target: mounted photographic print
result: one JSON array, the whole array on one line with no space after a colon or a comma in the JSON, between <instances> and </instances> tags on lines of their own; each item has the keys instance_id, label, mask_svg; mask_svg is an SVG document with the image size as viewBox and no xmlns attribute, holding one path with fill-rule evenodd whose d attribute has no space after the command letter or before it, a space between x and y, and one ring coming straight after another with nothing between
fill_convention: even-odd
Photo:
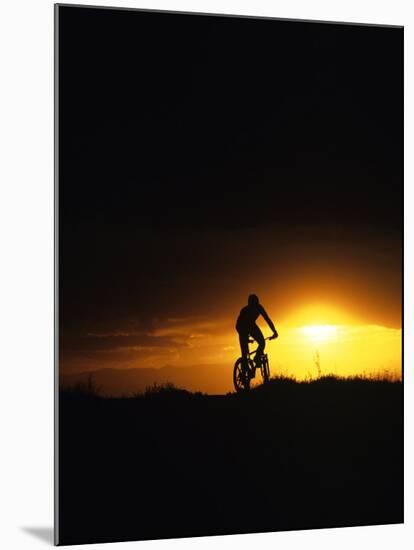
<instances>
[{"instance_id":1,"label":"mounted photographic print","mask_svg":"<svg viewBox=\"0 0 414 550\"><path fill-rule=\"evenodd\" d=\"M61 5L55 6L56 19L56 504L55 543L61 545L403 523L403 374L402 370L403 184L403 27Z\"/></svg>"}]
</instances>

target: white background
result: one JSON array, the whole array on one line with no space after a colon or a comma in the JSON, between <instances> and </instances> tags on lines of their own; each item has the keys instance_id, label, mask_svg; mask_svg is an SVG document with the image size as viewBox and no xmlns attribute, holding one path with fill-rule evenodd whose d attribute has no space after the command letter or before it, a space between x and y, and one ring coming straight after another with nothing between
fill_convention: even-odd
<instances>
[{"instance_id":1,"label":"white background","mask_svg":"<svg viewBox=\"0 0 414 550\"><path fill-rule=\"evenodd\" d=\"M0 547L7 549L39 548L51 543L51 530L53 519L53 147L53 2L49 0L3 0L0 11L0 368ZM414 211L412 185L413 173L413 59L414 21L410 1L388 0L291 0L282 2L275 0L209 0L103 1L94 3L106 5L324 20L405 25L406 171L405 307L406 481L406 525L326 530L134 543L124 543L122 548L165 549L249 548L253 545L264 549L273 548L342 549L371 547L381 549L412 548L414 537L413 477L410 466L414 468L413 437L413 378L411 373L413 353L412 325L414 308L412 287L408 283L413 280L413 223Z\"/></svg>"}]
</instances>

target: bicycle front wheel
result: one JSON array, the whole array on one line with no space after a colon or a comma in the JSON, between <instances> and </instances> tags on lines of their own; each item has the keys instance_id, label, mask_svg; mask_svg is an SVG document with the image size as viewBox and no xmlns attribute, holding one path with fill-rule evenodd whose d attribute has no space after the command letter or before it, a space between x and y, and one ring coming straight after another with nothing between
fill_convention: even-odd
<instances>
[{"instance_id":1,"label":"bicycle front wheel","mask_svg":"<svg viewBox=\"0 0 414 550\"><path fill-rule=\"evenodd\" d=\"M236 392L248 391L250 387L250 371L249 366L247 361L240 357L236 362L234 366L233 377L233 381Z\"/></svg>"},{"instance_id":2,"label":"bicycle front wheel","mask_svg":"<svg viewBox=\"0 0 414 550\"><path fill-rule=\"evenodd\" d=\"M270 374L269 363L267 354L263 357L262 366L262 372L263 382L264 384L268 383L270 378Z\"/></svg>"}]
</instances>

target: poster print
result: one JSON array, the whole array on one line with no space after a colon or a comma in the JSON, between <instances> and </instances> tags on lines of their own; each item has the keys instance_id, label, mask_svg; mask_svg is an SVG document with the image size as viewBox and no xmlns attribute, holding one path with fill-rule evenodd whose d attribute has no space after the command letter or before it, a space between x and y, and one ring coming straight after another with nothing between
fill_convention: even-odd
<instances>
[{"instance_id":1,"label":"poster print","mask_svg":"<svg viewBox=\"0 0 414 550\"><path fill-rule=\"evenodd\" d=\"M403 28L395 27L57 5L56 9L57 229L56 544L71 544L398 523L403 521L402 266L403 147Z\"/></svg>"}]
</instances>

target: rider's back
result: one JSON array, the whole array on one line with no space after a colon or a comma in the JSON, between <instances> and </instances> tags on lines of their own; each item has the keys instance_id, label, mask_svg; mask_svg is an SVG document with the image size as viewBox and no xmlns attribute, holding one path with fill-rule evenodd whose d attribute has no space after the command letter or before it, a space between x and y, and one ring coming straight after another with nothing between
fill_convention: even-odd
<instances>
[{"instance_id":1,"label":"rider's back","mask_svg":"<svg viewBox=\"0 0 414 550\"><path fill-rule=\"evenodd\" d=\"M248 329L255 324L257 319L261 313L261 305L247 305L242 308L238 317L236 325L236 329L239 331Z\"/></svg>"}]
</instances>

